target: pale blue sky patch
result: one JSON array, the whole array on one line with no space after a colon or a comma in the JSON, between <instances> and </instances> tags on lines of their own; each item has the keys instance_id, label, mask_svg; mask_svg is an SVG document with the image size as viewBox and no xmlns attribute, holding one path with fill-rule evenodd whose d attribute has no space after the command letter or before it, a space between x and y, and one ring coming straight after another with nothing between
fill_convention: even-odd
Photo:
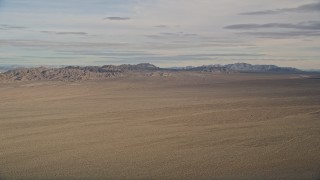
<instances>
[{"instance_id":1,"label":"pale blue sky patch","mask_svg":"<svg viewBox=\"0 0 320 180\"><path fill-rule=\"evenodd\" d=\"M301 68L319 68L320 46L319 0L284 0L280 1L272 0L214 0L89 0L0 0L0 64L67 65L93 65L150 62L160 66L195 65L241 62L291 66Z\"/></svg>"}]
</instances>

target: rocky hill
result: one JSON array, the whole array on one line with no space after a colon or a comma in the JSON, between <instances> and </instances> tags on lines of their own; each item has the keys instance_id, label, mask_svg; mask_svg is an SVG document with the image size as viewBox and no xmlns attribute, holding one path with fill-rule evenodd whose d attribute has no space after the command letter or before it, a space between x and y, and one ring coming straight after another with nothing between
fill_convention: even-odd
<instances>
[{"instance_id":1,"label":"rocky hill","mask_svg":"<svg viewBox=\"0 0 320 180\"><path fill-rule=\"evenodd\" d=\"M145 64L129 65L122 65L118 66L110 65L106 65L101 67L97 66L88 66L84 67L76 66L69 66L61 68L49 68L45 67L29 68L21 68L8 71L0 74L0 80L5 81L26 81L49 80L74 81L86 80L90 80L105 79L116 77L120 77L129 72L153 71L161 69L151 64L143 63Z\"/></svg>"},{"instance_id":2,"label":"rocky hill","mask_svg":"<svg viewBox=\"0 0 320 180\"><path fill-rule=\"evenodd\" d=\"M0 73L1 73L11 70L15 69L22 68L21 66L13 65L0 65Z\"/></svg>"},{"instance_id":3,"label":"rocky hill","mask_svg":"<svg viewBox=\"0 0 320 180\"><path fill-rule=\"evenodd\" d=\"M272 65L253 65L244 63L240 63L224 65L211 65L195 67L190 67L175 69L163 69L151 64L147 63L134 65L126 64L117 66L113 65L97 66L87 66L83 67L77 66L70 66L59 68L37 67L39 68L22 68L11 70L5 72L0 74L0 81L28 81L49 80L70 81L93 80L113 78L122 77L131 73L135 73L140 75L149 76L170 76L171 72L189 71L200 72L225 73L299 73L303 72L294 68L283 67L279 67Z\"/></svg>"}]
</instances>

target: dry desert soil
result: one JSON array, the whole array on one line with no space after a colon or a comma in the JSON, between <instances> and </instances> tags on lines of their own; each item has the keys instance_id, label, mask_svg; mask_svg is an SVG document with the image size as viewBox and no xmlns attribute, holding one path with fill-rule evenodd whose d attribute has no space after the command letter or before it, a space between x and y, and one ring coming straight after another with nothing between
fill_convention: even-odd
<instances>
[{"instance_id":1,"label":"dry desert soil","mask_svg":"<svg viewBox=\"0 0 320 180\"><path fill-rule=\"evenodd\" d=\"M0 179L316 179L320 178L320 79L297 75L229 74L181 73L173 76L163 77L132 77L97 81L69 82L49 81L0 83Z\"/></svg>"}]
</instances>

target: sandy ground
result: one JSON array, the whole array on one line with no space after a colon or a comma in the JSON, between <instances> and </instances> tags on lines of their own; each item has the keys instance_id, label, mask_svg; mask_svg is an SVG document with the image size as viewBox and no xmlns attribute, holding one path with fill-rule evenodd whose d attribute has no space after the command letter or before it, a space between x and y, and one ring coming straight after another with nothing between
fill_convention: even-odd
<instances>
[{"instance_id":1,"label":"sandy ground","mask_svg":"<svg viewBox=\"0 0 320 180\"><path fill-rule=\"evenodd\" d=\"M62 82L40 82L0 84L0 179L90 179L113 178L196 179L320 179L320 79L309 79L305 77L293 75L217 75L200 74L196 75L182 74L171 77L152 77L70 83Z\"/></svg>"}]
</instances>

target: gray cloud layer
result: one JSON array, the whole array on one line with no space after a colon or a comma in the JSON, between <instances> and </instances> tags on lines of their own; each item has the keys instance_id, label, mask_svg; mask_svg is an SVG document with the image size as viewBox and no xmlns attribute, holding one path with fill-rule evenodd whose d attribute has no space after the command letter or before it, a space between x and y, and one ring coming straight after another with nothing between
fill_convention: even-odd
<instances>
[{"instance_id":1,"label":"gray cloud layer","mask_svg":"<svg viewBox=\"0 0 320 180\"><path fill-rule=\"evenodd\" d=\"M165 32L161 33L152 35L146 35L146 37L153 39L163 40L175 38L185 38L192 37L196 37L199 35L192 33L176 32Z\"/></svg>"},{"instance_id":2,"label":"gray cloud layer","mask_svg":"<svg viewBox=\"0 0 320 180\"><path fill-rule=\"evenodd\" d=\"M243 35L248 35L260 37L265 38L282 39L287 38L304 37L320 36L320 32L318 31L291 31L287 32L245 32L237 33Z\"/></svg>"},{"instance_id":3,"label":"gray cloud layer","mask_svg":"<svg viewBox=\"0 0 320 180\"><path fill-rule=\"evenodd\" d=\"M125 56L120 57L118 56L103 56L100 58L111 58L112 60L105 61L95 61L98 63L104 63L104 64L112 62L112 61L113 59L115 63L116 62L120 61L123 63L125 62L132 63L132 61L139 62L146 60L148 60L146 62L156 63L159 62L179 62L189 60L187 61L202 60L213 60L219 58L220 60L222 59L226 59L234 57L256 57L254 58L260 57L264 57L264 55L263 54L259 54L231 53L222 53L220 54L185 54L181 55L165 56L156 56L158 55L152 56L140 56L142 57L136 56L137 57Z\"/></svg>"},{"instance_id":4,"label":"gray cloud layer","mask_svg":"<svg viewBox=\"0 0 320 180\"><path fill-rule=\"evenodd\" d=\"M88 33L84 32L66 32L52 31L40 31L40 32L49 34L64 35L88 35Z\"/></svg>"},{"instance_id":5,"label":"gray cloud layer","mask_svg":"<svg viewBox=\"0 0 320 180\"><path fill-rule=\"evenodd\" d=\"M78 48L82 48L86 49L91 48L103 48L112 47L110 48L117 47L122 47L130 45L127 43L104 43L98 42L94 43L86 42L62 42L48 41L32 40L12 39L0 39L0 47L19 47L38 48L52 50L62 50Z\"/></svg>"},{"instance_id":6,"label":"gray cloud layer","mask_svg":"<svg viewBox=\"0 0 320 180\"><path fill-rule=\"evenodd\" d=\"M1 24L0 26L0 30L8 30L21 29L25 29L28 27L18 26L14 26L6 24Z\"/></svg>"},{"instance_id":7,"label":"gray cloud layer","mask_svg":"<svg viewBox=\"0 0 320 180\"><path fill-rule=\"evenodd\" d=\"M132 18L128 17L107 17L103 19L106 20L111 20L118 21L129 20Z\"/></svg>"},{"instance_id":8,"label":"gray cloud layer","mask_svg":"<svg viewBox=\"0 0 320 180\"><path fill-rule=\"evenodd\" d=\"M166 25L157 25L153 27L162 28L168 28L168 26Z\"/></svg>"},{"instance_id":9,"label":"gray cloud layer","mask_svg":"<svg viewBox=\"0 0 320 180\"><path fill-rule=\"evenodd\" d=\"M59 51L59 52L68 54L83 55L106 57L124 57L141 56L139 57L146 56L152 56L157 55L159 54L149 53L145 51L118 51L106 52L94 51L86 50L80 51L74 50L69 51L63 50L64 51Z\"/></svg>"},{"instance_id":10,"label":"gray cloud layer","mask_svg":"<svg viewBox=\"0 0 320 180\"><path fill-rule=\"evenodd\" d=\"M238 30L252 30L249 32L243 32L237 34L248 35L249 35L266 38L277 38L275 39L284 38L306 37L313 36L319 36L320 34L320 22L318 21L309 21L307 22L301 22L296 24L288 23L278 23L256 24L237 24L224 27L225 29ZM279 31L279 29L288 29L291 31ZM266 31L266 29L271 29L270 31ZM260 30L262 31L257 31Z\"/></svg>"},{"instance_id":11,"label":"gray cloud layer","mask_svg":"<svg viewBox=\"0 0 320 180\"><path fill-rule=\"evenodd\" d=\"M310 30L320 30L320 22L317 22L311 21L309 22L302 22L297 24L283 23L277 23L259 24L237 24L224 27L227 29L244 30L258 29L271 28L280 28L291 29Z\"/></svg>"},{"instance_id":12,"label":"gray cloud layer","mask_svg":"<svg viewBox=\"0 0 320 180\"><path fill-rule=\"evenodd\" d=\"M320 1L317 2L303 5L302 5L295 8L286 8L270 10L260 11L255 11L251 12L241 13L243 15L263 15L274 14L278 14L292 12L304 13L315 12L320 12Z\"/></svg>"}]
</instances>

